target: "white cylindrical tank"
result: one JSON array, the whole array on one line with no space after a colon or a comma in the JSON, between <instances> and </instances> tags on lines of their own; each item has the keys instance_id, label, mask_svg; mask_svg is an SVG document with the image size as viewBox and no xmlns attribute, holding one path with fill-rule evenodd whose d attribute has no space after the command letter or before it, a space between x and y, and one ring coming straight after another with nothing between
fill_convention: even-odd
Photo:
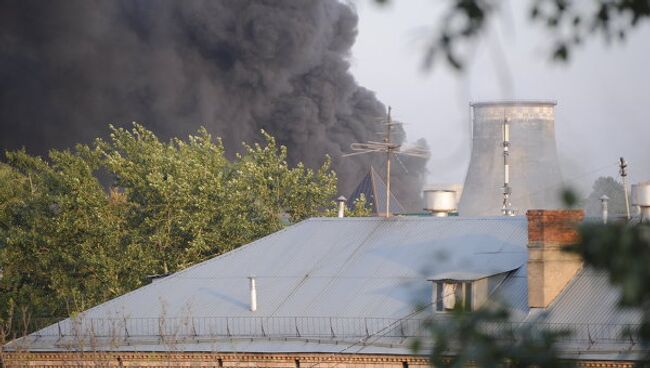
<instances>
[{"instance_id":1,"label":"white cylindrical tank","mask_svg":"<svg viewBox=\"0 0 650 368\"><path fill-rule=\"evenodd\" d=\"M650 221L650 181L646 181L633 185L631 193L632 205L638 206L640 210L640 214L642 221Z\"/></svg>"},{"instance_id":2,"label":"white cylindrical tank","mask_svg":"<svg viewBox=\"0 0 650 368\"><path fill-rule=\"evenodd\" d=\"M425 210L431 212L433 215L443 217L456 210L456 192L452 190L429 189L424 191Z\"/></svg>"},{"instance_id":3,"label":"white cylindrical tank","mask_svg":"<svg viewBox=\"0 0 650 368\"><path fill-rule=\"evenodd\" d=\"M508 185L511 191L508 201L517 214L523 214L528 209L553 209L561 208L560 191L562 187L562 180L556 148L555 133L555 102L545 101L503 101L501 102L482 102L470 104L472 112L472 150L470 162L458 208L459 216L493 216L502 215L504 176L508 176ZM503 123L508 118L509 131L508 158L508 168L504 167Z\"/></svg>"}]
</instances>

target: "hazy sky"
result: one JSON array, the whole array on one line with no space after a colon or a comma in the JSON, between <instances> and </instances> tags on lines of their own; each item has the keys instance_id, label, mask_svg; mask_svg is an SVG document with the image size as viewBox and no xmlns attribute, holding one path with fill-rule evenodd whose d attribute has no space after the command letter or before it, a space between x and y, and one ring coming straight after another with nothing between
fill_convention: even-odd
<instances>
[{"instance_id":1,"label":"hazy sky","mask_svg":"<svg viewBox=\"0 0 650 368\"><path fill-rule=\"evenodd\" d=\"M528 23L527 15L529 1L505 2L508 6L490 26L489 32L484 35L468 70L462 76L439 61L429 73L421 69L427 33L432 31L441 9L439 4L431 0L393 1L389 6L379 6L368 0L357 0L355 4L359 15L359 36L353 49L352 70L360 84L376 92L380 100L393 107L395 117L407 123L405 127L412 142L423 136L431 145L432 157L429 163L429 183L462 183L470 154L468 102L501 99L533 99L556 100L556 137L564 178L577 182L585 192L597 176L616 176L618 156L624 156L628 160L631 183L650 179L650 68L650 25L646 23L636 29L623 44L607 45L600 37L594 38L574 52L568 65L549 62L551 44L547 33L540 25Z\"/></svg>"}]
</instances>

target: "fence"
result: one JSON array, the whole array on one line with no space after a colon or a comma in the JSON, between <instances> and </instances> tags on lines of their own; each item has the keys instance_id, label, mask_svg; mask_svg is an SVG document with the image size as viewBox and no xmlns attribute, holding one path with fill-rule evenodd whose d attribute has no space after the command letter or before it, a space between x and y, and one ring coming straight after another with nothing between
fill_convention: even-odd
<instances>
[{"instance_id":1,"label":"fence","mask_svg":"<svg viewBox=\"0 0 650 368\"><path fill-rule=\"evenodd\" d=\"M328 339L400 338L423 337L426 333L427 319L353 318L329 317L188 317L186 318L113 318L101 319L87 318L67 319L36 332L35 337L96 337L119 338L154 337L197 338L311 338ZM486 333L496 337L515 336L522 333L537 334L547 331L566 331L571 332L564 339L568 341L584 343L589 345L600 344L615 344L632 345L637 344L634 337L639 325L609 324L561 324L548 323L516 322L514 323L487 323L481 326Z\"/></svg>"}]
</instances>

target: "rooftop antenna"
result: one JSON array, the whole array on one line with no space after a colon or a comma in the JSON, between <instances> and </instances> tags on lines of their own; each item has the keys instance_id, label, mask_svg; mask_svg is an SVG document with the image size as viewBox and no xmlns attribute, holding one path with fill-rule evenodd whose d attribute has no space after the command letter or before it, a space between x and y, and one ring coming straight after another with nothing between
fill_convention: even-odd
<instances>
[{"instance_id":1,"label":"rooftop antenna","mask_svg":"<svg viewBox=\"0 0 650 368\"><path fill-rule=\"evenodd\" d=\"M504 181L503 189L502 194L503 194L502 209L501 211L503 216L514 216L515 212L509 199L512 192L511 188L509 184L509 156L510 134L510 118L504 116L502 128L503 148Z\"/></svg>"},{"instance_id":2,"label":"rooftop antenna","mask_svg":"<svg viewBox=\"0 0 650 368\"><path fill-rule=\"evenodd\" d=\"M404 148L399 144L392 141L392 132L396 126L404 124L400 122L392 120L391 113L392 109L389 105L386 119L382 121L386 131L378 133L384 137L381 142L373 141L369 141L365 143L352 143L350 147L354 152L342 155L342 157L349 157L354 155L358 155L378 152L386 154L386 203L385 216L390 218L391 214L390 210L391 164L391 159L394 155L399 160L398 155L404 155L414 157L425 158L429 158L429 152L423 147L414 145Z\"/></svg>"},{"instance_id":3,"label":"rooftop antenna","mask_svg":"<svg viewBox=\"0 0 650 368\"><path fill-rule=\"evenodd\" d=\"M626 218L629 222L630 218L630 208L628 195L627 184L627 174L626 169L628 165L627 164L623 157L620 157L619 164L619 171L624 191L625 203L626 214Z\"/></svg>"}]
</instances>

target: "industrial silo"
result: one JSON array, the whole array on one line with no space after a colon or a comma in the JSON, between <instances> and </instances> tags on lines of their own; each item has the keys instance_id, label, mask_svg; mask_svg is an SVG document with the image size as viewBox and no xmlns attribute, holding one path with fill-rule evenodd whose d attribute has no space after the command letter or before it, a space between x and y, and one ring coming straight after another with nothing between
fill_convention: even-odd
<instances>
[{"instance_id":1,"label":"industrial silo","mask_svg":"<svg viewBox=\"0 0 650 368\"><path fill-rule=\"evenodd\" d=\"M547 101L502 101L471 103L472 133L472 154L458 210L460 216L488 216L504 214L504 193L505 191L509 209L516 214L523 214L528 209L561 208L559 193L562 181L556 149L554 122L555 108L556 103Z\"/></svg>"}]
</instances>

